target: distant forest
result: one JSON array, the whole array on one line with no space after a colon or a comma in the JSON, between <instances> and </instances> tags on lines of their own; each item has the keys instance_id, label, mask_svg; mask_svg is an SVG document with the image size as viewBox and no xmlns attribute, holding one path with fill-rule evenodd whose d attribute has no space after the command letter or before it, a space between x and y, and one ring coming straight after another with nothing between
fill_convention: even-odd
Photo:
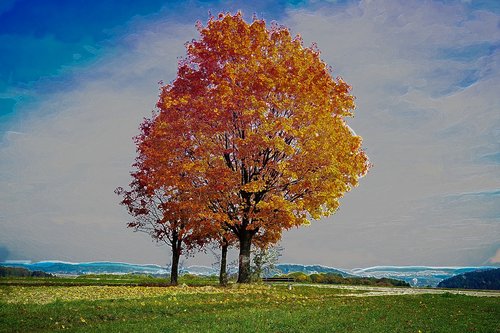
<instances>
[{"instance_id":1,"label":"distant forest","mask_svg":"<svg viewBox=\"0 0 500 333\"><path fill-rule=\"evenodd\" d=\"M280 277L293 277L296 282L305 282L325 284L334 284L357 285L377 286L394 287L411 287L407 282L395 279L387 278L363 277L352 276L344 277L340 274L336 273L317 273L308 275L302 272L293 272Z\"/></svg>"},{"instance_id":2,"label":"distant forest","mask_svg":"<svg viewBox=\"0 0 500 333\"><path fill-rule=\"evenodd\" d=\"M481 271L469 272L451 277L442 281L438 285L438 287L443 288L450 288L473 289L500 290L500 268L496 269Z\"/></svg>"},{"instance_id":3,"label":"distant forest","mask_svg":"<svg viewBox=\"0 0 500 333\"><path fill-rule=\"evenodd\" d=\"M54 275L40 271L31 271L27 269L18 267L6 267L0 266L0 277L51 277Z\"/></svg>"}]
</instances>

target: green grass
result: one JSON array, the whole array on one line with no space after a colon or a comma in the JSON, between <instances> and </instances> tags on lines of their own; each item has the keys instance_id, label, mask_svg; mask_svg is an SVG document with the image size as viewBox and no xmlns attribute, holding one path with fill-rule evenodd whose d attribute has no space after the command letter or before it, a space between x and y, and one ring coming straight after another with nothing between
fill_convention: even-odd
<instances>
[{"instance_id":1,"label":"green grass","mask_svg":"<svg viewBox=\"0 0 500 333\"><path fill-rule=\"evenodd\" d=\"M5 285L38 286L75 286L106 285L124 285L147 286L166 286L170 285L170 278L161 278L145 275L127 274L123 275L101 274L103 275L89 274L75 277L16 277L0 278L0 286ZM218 277L212 276L196 276L188 274L179 277L179 284L198 285L218 285Z\"/></svg>"},{"instance_id":2,"label":"green grass","mask_svg":"<svg viewBox=\"0 0 500 333\"><path fill-rule=\"evenodd\" d=\"M75 332L416 332L500 332L500 298L475 297L449 294L430 295L361 297L341 296L354 292L339 289L298 286L289 291L285 285L268 285L233 286L225 288L210 286L149 287L124 285L112 286L36 286L0 285L0 332L49 332L61 330Z\"/></svg>"}]
</instances>

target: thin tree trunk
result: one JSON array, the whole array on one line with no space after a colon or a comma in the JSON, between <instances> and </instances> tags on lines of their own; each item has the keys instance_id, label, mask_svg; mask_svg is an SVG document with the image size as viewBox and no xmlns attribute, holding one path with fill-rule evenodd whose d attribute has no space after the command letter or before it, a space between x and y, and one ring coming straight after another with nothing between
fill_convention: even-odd
<instances>
[{"instance_id":1,"label":"thin tree trunk","mask_svg":"<svg viewBox=\"0 0 500 333\"><path fill-rule=\"evenodd\" d=\"M228 243L226 239L224 237L223 242L221 248L222 252L221 257L221 265L220 270L219 281L220 285L225 286L226 286L228 282L226 265L227 267L227 261Z\"/></svg>"},{"instance_id":2,"label":"thin tree trunk","mask_svg":"<svg viewBox=\"0 0 500 333\"><path fill-rule=\"evenodd\" d=\"M239 264L238 283L250 283L251 281L250 259L251 243L254 233L248 230L241 230L239 237L240 248L239 259Z\"/></svg>"},{"instance_id":3,"label":"thin tree trunk","mask_svg":"<svg viewBox=\"0 0 500 333\"><path fill-rule=\"evenodd\" d=\"M179 261L181 249L181 245L179 240L174 239L171 249L172 251L172 262L170 279L170 283L173 285L177 285L178 283L178 271Z\"/></svg>"}]
</instances>

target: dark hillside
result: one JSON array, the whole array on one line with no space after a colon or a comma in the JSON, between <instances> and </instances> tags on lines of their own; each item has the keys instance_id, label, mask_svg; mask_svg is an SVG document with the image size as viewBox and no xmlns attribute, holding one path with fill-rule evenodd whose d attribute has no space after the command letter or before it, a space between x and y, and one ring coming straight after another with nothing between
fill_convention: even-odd
<instances>
[{"instance_id":1,"label":"dark hillside","mask_svg":"<svg viewBox=\"0 0 500 333\"><path fill-rule=\"evenodd\" d=\"M18 267L8 267L0 266L0 277L51 277L54 275L40 271L31 271L27 269Z\"/></svg>"},{"instance_id":2,"label":"dark hillside","mask_svg":"<svg viewBox=\"0 0 500 333\"><path fill-rule=\"evenodd\" d=\"M481 271L470 272L454 276L445 280L441 281L438 285L438 287L443 288L450 288L473 289L500 290L500 268L496 269Z\"/></svg>"}]
</instances>

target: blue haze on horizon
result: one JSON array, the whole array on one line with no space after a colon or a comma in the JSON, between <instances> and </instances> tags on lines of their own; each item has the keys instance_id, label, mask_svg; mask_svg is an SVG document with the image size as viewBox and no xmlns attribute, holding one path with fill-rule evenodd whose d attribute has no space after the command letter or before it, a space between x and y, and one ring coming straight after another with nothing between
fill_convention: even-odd
<instances>
[{"instance_id":1,"label":"blue haze on horizon","mask_svg":"<svg viewBox=\"0 0 500 333\"><path fill-rule=\"evenodd\" d=\"M115 187L127 185L135 153L132 140L143 117L149 116L156 102L159 81L169 82L175 78L177 60L185 54L183 43L197 37L195 21L206 22L209 13L242 10L246 19L251 20L252 15L288 26L294 34L301 33L306 46L316 41L325 61L352 86L357 100L355 116L347 122L360 136L375 168L342 201L340 210L331 217L285 233L283 261L351 268L381 265L420 265L439 266L500 265L500 94L500 3L496 1L299 1L256 1L252 3L221 1L109 1L8 0L0 2L0 259L87 261L101 260L165 264L169 260L168 249L153 244L147 235L135 234L125 228L128 217L113 191ZM208 254L187 259L188 264L207 264L214 260Z\"/></svg>"}]
</instances>

